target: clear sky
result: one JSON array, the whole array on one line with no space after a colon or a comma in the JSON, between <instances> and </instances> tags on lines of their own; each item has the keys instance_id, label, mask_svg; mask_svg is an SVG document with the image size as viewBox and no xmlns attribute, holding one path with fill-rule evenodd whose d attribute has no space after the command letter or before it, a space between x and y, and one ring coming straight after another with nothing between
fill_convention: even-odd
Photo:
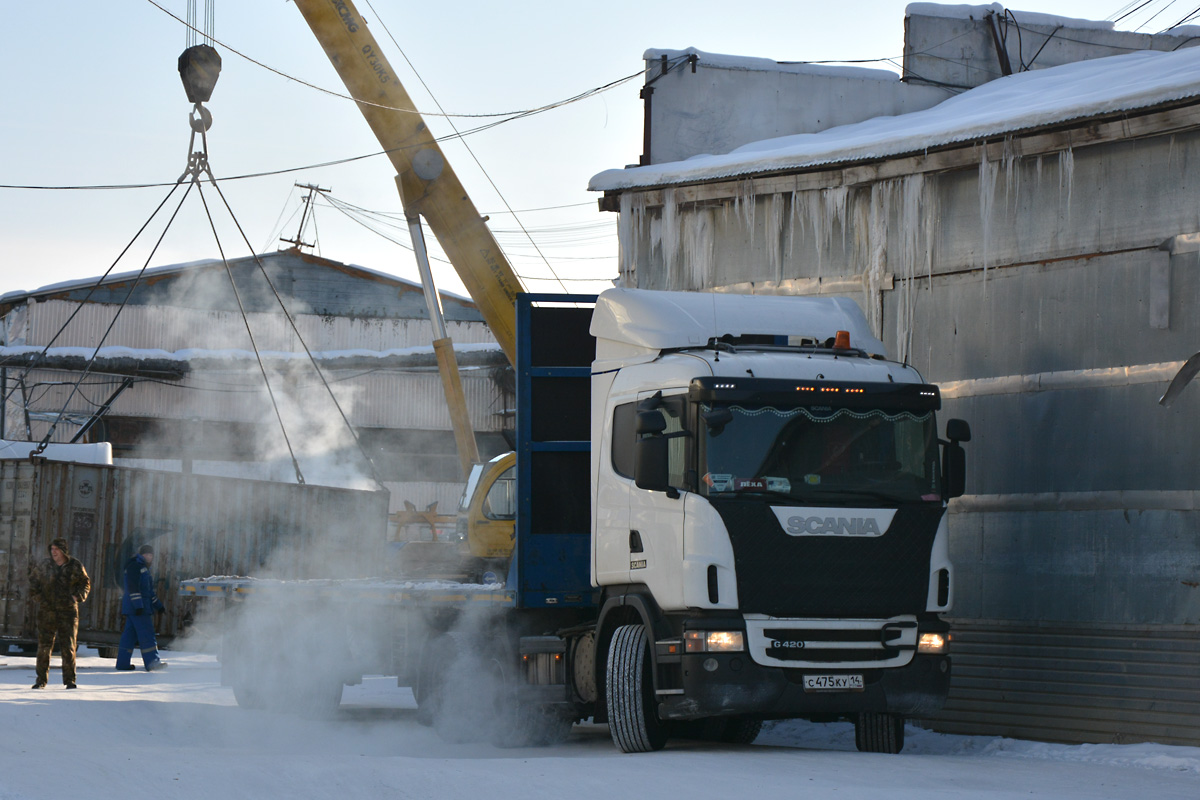
<instances>
[{"instance_id":1,"label":"clear sky","mask_svg":"<svg viewBox=\"0 0 1200 800\"><path fill-rule=\"evenodd\" d=\"M833 3L790 0L577 3L546 0L428 3L355 0L420 111L437 110L406 57L448 113L475 114L524 110L564 99L639 72L646 48L696 48L709 52L793 61L893 58L900 63L905 1L891 0ZM0 31L0 184L47 186L174 184L187 165L190 109L176 69L176 58L188 44L186 28L147 0L0 0L6 12ZM208 148L212 168L253 250L269 253L297 234L304 182L331 190L331 200L320 200L304 236L325 257L418 281L390 165L382 154L326 168L313 165L376 153L381 149L353 103L280 76L219 46L224 69L208 107L214 116ZM593 173L635 162L642 148L641 76L596 96L466 137L474 156L457 140L442 143L447 156L530 290L562 291L553 273L572 291L596 291L616 272L615 214L599 212L586 184ZM163 186L135 189L0 189L0 293L100 275L110 267L169 191ZM213 1L215 39L273 69L341 95L345 89L297 9L285 0ZM153 256L151 251L176 203L174 198L116 267L116 272L219 257L200 198L193 191ZM1094 19L1116 18L1128 4L1119 0L1029 0L1015 9ZM1198 3L1154 0L1117 26L1132 30L1161 11L1143 30L1156 33L1186 15ZM222 246L230 258L248 251L210 190ZM451 267L435 262L435 278L443 290L464 291ZM178 17L186 17L187 0L155 0ZM429 127L438 135L453 133L445 119L428 116ZM540 257L506 208L506 201L539 246ZM296 171L234 181L232 177L281 170ZM454 124L469 129L479 121L459 119ZM349 215L334 205L367 210ZM202 22L206 0L195 1Z\"/></svg>"}]
</instances>

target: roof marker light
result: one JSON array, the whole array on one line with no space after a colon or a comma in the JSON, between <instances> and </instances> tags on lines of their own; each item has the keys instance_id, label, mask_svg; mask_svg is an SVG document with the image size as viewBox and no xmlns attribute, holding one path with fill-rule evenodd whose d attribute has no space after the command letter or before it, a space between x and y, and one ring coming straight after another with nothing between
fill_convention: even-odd
<instances>
[{"instance_id":1,"label":"roof marker light","mask_svg":"<svg viewBox=\"0 0 1200 800\"><path fill-rule=\"evenodd\" d=\"M834 349L850 349L850 342L849 331L840 330L836 332L834 346L833 344Z\"/></svg>"}]
</instances>

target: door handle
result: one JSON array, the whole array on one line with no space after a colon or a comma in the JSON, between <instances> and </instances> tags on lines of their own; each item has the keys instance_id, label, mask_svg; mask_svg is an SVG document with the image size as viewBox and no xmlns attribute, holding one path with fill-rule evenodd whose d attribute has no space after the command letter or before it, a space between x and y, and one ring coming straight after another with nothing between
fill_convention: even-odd
<instances>
[{"instance_id":1,"label":"door handle","mask_svg":"<svg viewBox=\"0 0 1200 800\"><path fill-rule=\"evenodd\" d=\"M631 553L639 553L643 552L643 546L640 534L640 532L636 530L630 530L629 535L629 548Z\"/></svg>"}]
</instances>

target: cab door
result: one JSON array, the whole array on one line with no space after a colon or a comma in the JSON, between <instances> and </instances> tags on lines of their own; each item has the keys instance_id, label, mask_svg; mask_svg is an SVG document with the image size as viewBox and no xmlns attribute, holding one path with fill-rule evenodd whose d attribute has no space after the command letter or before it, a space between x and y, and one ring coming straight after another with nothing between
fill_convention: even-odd
<instances>
[{"instance_id":1,"label":"cab door","mask_svg":"<svg viewBox=\"0 0 1200 800\"><path fill-rule=\"evenodd\" d=\"M630 582L644 584L649 588L657 603L665 610L683 609L684 495L687 488L687 474L693 439L686 426L686 394L678 393L655 399L656 393L644 392L639 395L639 408L655 404L667 423L662 435L668 437L668 459L670 492L643 490L630 482L630 540L640 545L641 552L630 552Z\"/></svg>"}]
</instances>

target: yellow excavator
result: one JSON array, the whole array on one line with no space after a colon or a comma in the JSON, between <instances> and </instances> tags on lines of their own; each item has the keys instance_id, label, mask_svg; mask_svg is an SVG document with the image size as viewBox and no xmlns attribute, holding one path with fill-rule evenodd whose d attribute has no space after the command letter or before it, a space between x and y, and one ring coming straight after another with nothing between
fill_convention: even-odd
<instances>
[{"instance_id":1,"label":"yellow excavator","mask_svg":"<svg viewBox=\"0 0 1200 800\"><path fill-rule=\"evenodd\" d=\"M435 334L433 345L441 373L467 489L457 520L458 537L466 543L472 564L498 568L511 556L514 538L515 498L515 454L509 453L482 465L466 408L452 344L447 335L424 244L421 217L428 224L509 361L516 364L516 297L523 287L417 109L351 0L294 0L296 4L390 159L416 253ZM451 575L464 566L442 547L416 547L407 555L411 569ZM427 516L423 511L399 521Z\"/></svg>"}]
</instances>

